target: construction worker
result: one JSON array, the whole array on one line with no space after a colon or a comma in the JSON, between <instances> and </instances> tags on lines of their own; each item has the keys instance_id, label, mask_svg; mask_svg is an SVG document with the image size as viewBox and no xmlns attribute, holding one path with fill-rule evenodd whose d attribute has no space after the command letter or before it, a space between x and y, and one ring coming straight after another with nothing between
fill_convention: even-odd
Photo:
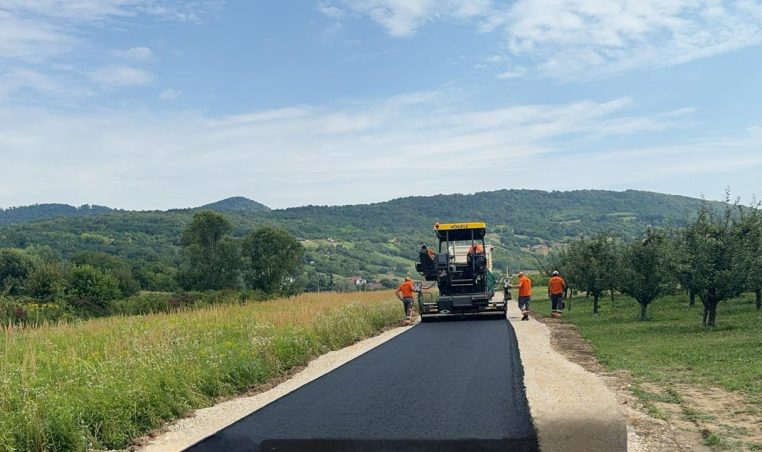
<instances>
[{"instance_id":1,"label":"construction worker","mask_svg":"<svg viewBox=\"0 0 762 452\"><path fill-rule=\"evenodd\" d=\"M514 285L509 285L513 288L518 288L518 304L519 308L522 312L522 321L529 320L529 313L532 289L532 281L522 272L518 272L518 283Z\"/></svg>"},{"instance_id":2,"label":"construction worker","mask_svg":"<svg viewBox=\"0 0 762 452\"><path fill-rule=\"evenodd\" d=\"M468 254L483 254L484 252L484 248L482 244L480 243L475 243L470 246L468 250Z\"/></svg>"},{"instance_id":3,"label":"construction worker","mask_svg":"<svg viewBox=\"0 0 762 452\"><path fill-rule=\"evenodd\" d=\"M563 297L566 288L566 284L563 278L560 276L558 271L553 271L548 284L548 293L551 300L552 308L552 317L560 317L563 311L564 306Z\"/></svg>"},{"instance_id":4,"label":"construction worker","mask_svg":"<svg viewBox=\"0 0 762 452\"><path fill-rule=\"evenodd\" d=\"M433 261L435 259L436 253L430 249L428 249L426 245L421 245L420 253L426 253L432 260Z\"/></svg>"},{"instance_id":5,"label":"construction worker","mask_svg":"<svg viewBox=\"0 0 762 452\"><path fill-rule=\"evenodd\" d=\"M504 301L508 301L512 300L512 295L510 289L511 289L510 278L511 277L507 276L506 277L503 282L504 290Z\"/></svg>"},{"instance_id":6,"label":"construction worker","mask_svg":"<svg viewBox=\"0 0 762 452\"><path fill-rule=\"evenodd\" d=\"M395 293L398 299L403 302L403 305L405 313L405 324L410 324L411 320L414 289L413 283L410 277L405 277L404 281L398 288Z\"/></svg>"}]
</instances>

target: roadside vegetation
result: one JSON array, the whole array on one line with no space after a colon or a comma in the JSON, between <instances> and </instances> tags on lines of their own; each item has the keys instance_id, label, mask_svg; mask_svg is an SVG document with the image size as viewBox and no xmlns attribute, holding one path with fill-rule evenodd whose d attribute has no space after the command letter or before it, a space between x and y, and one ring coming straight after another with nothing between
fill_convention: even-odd
<instances>
[{"instance_id":1,"label":"roadside vegetation","mask_svg":"<svg viewBox=\"0 0 762 452\"><path fill-rule=\"evenodd\" d=\"M758 311L762 310L762 212L757 204L748 208L726 200L724 211L718 213L705 207L700 209L695 219L684 228L657 230L647 227L639 238L633 240L606 233L581 238L571 243L542 265L562 271L570 289L585 292L592 298L592 313L599 314L599 301L606 294L623 293L635 299L640 306L639 320L646 321L649 316L649 308L659 296L682 292L687 293L691 307L697 298L703 303L702 324L710 329L717 326L717 309L720 302L738 297L743 293L752 292L756 296L752 307Z\"/></svg>"},{"instance_id":2,"label":"roadside vegetation","mask_svg":"<svg viewBox=\"0 0 762 452\"><path fill-rule=\"evenodd\" d=\"M400 319L399 305L389 291L346 294L327 293L302 295L286 299L240 304L220 304L186 312L126 317L112 317L81 322L28 328L10 325L0 332L0 450L80 450L125 448L136 438L172 419L184 416L194 409L210 405L220 398L239 394L283 375L290 369L306 364L311 358L375 334Z\"/></svg>"},{"instance_id":3,"label":"roadside vegetation","mask_svg":"<svg viewBox=\"0 0 762 452\"><path fill-rule=\"evenodd\" d=\"M579 238L542 264L546 273L557 268L568 282L567 304L564 319L577 325L583 337L592 343L599 361L612 370L624 370L634 377L633 394L641 400L651 416L667 419L672 416L694 424L702 434L706 445L739 450L759 450L762 446L762 434L757 421L762 410L762 360L758 352L762 347L762 300L760 286L762 271L762 213L759 205L744 207L727 199L723 211L701 208L693 220L681 228L655 229L647 226L639 238L631 239L607 233Z\"/></svg>"}]
</instances>

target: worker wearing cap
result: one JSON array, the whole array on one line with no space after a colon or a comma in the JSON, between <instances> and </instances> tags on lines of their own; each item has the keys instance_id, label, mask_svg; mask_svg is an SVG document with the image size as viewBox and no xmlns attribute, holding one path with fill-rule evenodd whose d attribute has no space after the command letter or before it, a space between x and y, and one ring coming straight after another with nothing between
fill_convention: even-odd
<instances>
[{"instance_id":1,"label":"worker wearing cap","mask_svg":"<svg viewBox=\"0 0 762 452\"><path fill-rule=\"evenodd\" d=\"M395 293L398 298L401 302L402 300L405 313L405 324L409 324L411 321L411 314L413 299L414 290L414 286L412 281L410 277L405 277L404 281L398 288Z\"/></svg>"},{"instance_id":2,"label":"worker wearing cap","mask_svg":"<svg viewBox=\"0 0 762 452\"><path fill-rule=\"evenodd\" d=\"M518 288L518 302L519 308L522 312L522 321L529 320L529 311L531 299L532 287L532 281L522 271L517 274L519 279L517 284L510 286L513 288Z\"/></svg>"},{"instance_id":3,"label":"worker wearing cap","mask_svg":"<svg viewBox=\"0 0 762 452\"><path fill-rule=\"evenodd\" d=\"M560 317L563 311L564 306L563 295L566 288L566 284L563 278L560 276L558 271L553 271L548 284L548 293L551 300L552 308L552 317Z\"/></svg>"}]
</instances>

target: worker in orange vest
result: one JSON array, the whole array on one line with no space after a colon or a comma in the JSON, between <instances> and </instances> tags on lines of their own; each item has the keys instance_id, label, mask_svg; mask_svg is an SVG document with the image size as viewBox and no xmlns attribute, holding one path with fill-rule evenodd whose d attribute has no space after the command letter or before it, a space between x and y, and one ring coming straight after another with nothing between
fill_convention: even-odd
<instances>
[{"instance_id":1,"label":"worker in orange vest","mask_svg":"<svg viewBox=\"0 0 762 452\"><path fill-rule=\"evenodd\" d=\"M510 286L513 288L518 288L518 302L519 308L522 312L522 321L529 320L529 313L532 290L532 281L522 272L518 272L518 283Z\"/></svg>"},{"instance_id":2,"label":"worker in orange vest","mask_svg":"<svg viewBox=\"0 0 762 452\"><path fill-rule=\"evenodd\" d=\"M480 243L475 243L470 246L467 254L480 254L484 253L484 248L482 244Z\"/></svg>"},{"instance_id":3,"label":"worker in orange vest","mask_svg":"<svg viewBox=\"0 0 762 452\"><path fill-rule=\"evenodd\" d=\"M553 271L552 276L549 281L548 286L548 293L551 300L552 308L552 317L560 317L563 311L564 306L563 295L566 288L566 284L563 278L560 276L558 271Z\"/></svg>"},{"instance_id":4,"label":"worker in orange vest","mask_svg":"<svg viewBox=\"0 0 762 452\"><path fill-rule=\"evenodd\" d=\"M405 277L404 281L398 288L395 293L398 298L401 302L402 300L405 313L405 324L410 324L411 322L414 287L413 283L410 277Z\"/></svg>"}]
</instances>

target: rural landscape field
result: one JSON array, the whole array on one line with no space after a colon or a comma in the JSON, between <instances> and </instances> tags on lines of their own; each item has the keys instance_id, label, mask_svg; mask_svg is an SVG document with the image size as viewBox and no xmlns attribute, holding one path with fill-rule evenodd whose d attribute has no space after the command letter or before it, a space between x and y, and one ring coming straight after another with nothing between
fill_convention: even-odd
<instances>
[{"instance_id":1,"label":"rural landscape field","mask_svg":"<svg viewBox=\"0 0 762 452\"><path fill-rule=\"evenodd\" d=\"M72 208L64 215L5 225L0 235L18 241L3 248L3 387L3 448L17 450L79 450L97 448L124 448L163 423L224 398L243 393L278 378L324 352L342 347L401 322L401 309L392 292L404 276L413 275L418 243L424 243L435 218L408 217L422 229L409 236L382 222L364 240L354 239L363 232L351 227L354 216L370 222L369 206L344 206L339 217L332 208L310 208L311 215L302 214L296 227L284 219L291 213L268 210L244 211L226 209L228 203L181 211L92 213ZM563 321L578 326L581 337L593 344L596 359L612 372L626 371L633 392L647 414L701 435L704 445L727 449L760 447L758 424L754 420L760 409L759 360L751 351L759 348L760 299L755 270L762 251L762 224L757 208L637 192L507 192L428 198L421 206L454 202L480 206L479 200L532 196L530 201L502 204L521 211L528 202L551 204L553 198L577 199L570 211L558 210L559 217L580 216L571 232L539 217L535 236L520 235L493 211L469 214L494 218L488 243L494 244L495 274L508 277L522 268L534 278L538 315L549 314L549 301L542 296L551 270L561 270L570 289ZM684 210L684 215L637 214L655 198ZM142 219L149 215L155 224L175 221L176 229L146 230ZM1 213L43 212L51 206L35 206ZM721 393L725 410L717 411L711 401ZM408 199L372 207L381 212ZM135 259L141 253L154 259ZM162 280L166 286L149 285Z\"/></svg>"},{"instance_id":2,"label":"rural landscape field","mask_svg":"<svg viewBox=\"0 0 762 452\"><path fill-rule=\"evenodd\" d=\"M252 2L224 0L0 0L0 451L411 451L632 452L762 450L762 108L762 0L319 0L303 2Z\"/></svg>"}]
</instances>

